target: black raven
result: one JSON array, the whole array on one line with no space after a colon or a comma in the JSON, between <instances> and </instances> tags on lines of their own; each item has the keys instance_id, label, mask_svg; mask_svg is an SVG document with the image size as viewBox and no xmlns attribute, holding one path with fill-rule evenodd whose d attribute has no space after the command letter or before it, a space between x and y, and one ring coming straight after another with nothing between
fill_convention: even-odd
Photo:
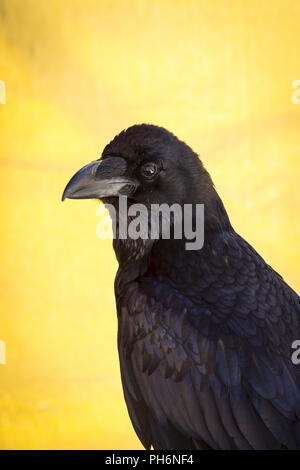
<instances>
[{"instance_id":1,"label":"black raven","mask_svg":"<svg viewBox=\"0 0 300 470\"><path fill-rule=\"evenodd\" d=\"M144 447L158 449L300 449L300 367L291 359L293 342L300 339L300 320L299 297L244 239L234 231L222 202L215 189L209 174L196 154L183 142L162 127L143 124L133 126L121 132L106 146L100 159L86 166L74 175L65 189L63 198L97 198L117 209L116 235L113 244L119 266L115 281L115 290L118 319L118 345L121 375L125 399L133 426ZM150 204L179 204L181 208L186 204L204 204L204 243L201 249L187 251L185 235L177 239L172 231L170 238L122 238L118 230L121 215L118 211L121 195L127 197L128 206L138 203L150 208Z\"/></svg>"}]
</instances>

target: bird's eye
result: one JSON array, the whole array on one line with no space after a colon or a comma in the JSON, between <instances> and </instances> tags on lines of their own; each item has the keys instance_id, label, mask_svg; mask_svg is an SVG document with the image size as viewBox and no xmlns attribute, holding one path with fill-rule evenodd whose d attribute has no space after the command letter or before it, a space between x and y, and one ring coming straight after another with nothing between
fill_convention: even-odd
<instances>
[{"instance_id":1,"label":"bird's eye","mask_svg":"<svg viewBox=\"0 0 300 470\"><path fill-rule=\"evenodd\" d=\"M153 177L157 172L158 170L158 165L155 163L149 162L145 164L144 164L141 169L141 172L144 177L149 178Z\"/></svg>"}]
</instances>

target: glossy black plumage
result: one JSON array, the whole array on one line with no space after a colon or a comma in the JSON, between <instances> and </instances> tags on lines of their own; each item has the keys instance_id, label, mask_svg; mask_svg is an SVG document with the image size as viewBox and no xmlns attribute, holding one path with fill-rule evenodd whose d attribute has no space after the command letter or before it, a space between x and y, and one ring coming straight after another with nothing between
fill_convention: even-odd
<instances>
[{"instance_id":1,"label":"glossy black plumage","mask_svg":"<svg viewBox=\"0 0 300 470\"><path fill-rule=\"evenodd\" d=\"M143 275L126 286L126 293L119 289L120 271L116 283L119 317L119 348L123 386L128 409L136 431L145 447L166 448L256 449L299 448L300 382L296 367L291 364L291 344L299 334L299 309L297 296L245 241L234 233L216 234L203 250L180 257L166 247L155 246L147 269ZM163 267L161 261L167 254L171 262Z\"/></svg>"},{"instance_id":2,"label":"glossy black plumage","mask_svg":"<svg viewBox=\"0 0 300 470\"><path fill-rule=\"evenodd\" d=\"M205 203L205 240L203 248L197 251L186 251L185 240L114 240L114 247L119 263L115 284L115 290L118 316L118 341L121 375L125 398L134 429L145 448L166 449L300 449L300 368L291 362L291 346L293 341L300 338L300 324L299 297L284 281L232 227L222 203L203 165L189 147L165 130L154 126L143 125L132 127L115 138L104 150L103 157L113 155L127 159L129 174L137 178L140 162L162 159L165 166L155 183L142 182L132 197L132 202ZM104 202L119 206L115 198L103 198Z\"/></svg>"}]
</instances>

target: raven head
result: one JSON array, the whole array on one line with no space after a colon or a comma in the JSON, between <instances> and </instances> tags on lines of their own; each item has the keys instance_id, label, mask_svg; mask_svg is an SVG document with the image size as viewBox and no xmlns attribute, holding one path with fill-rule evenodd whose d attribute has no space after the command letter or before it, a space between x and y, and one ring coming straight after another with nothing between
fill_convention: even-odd
<instances>
[{"instance_id":1,"label":"raven head","mask_svg":"<svg viewBox=\"0 0 300 470\"><path fill-rule=\"evenodd\" d=\"M142 204L149 210L152 204L166 204L170 206L176 203L182 206L186 204L205 204L205 230L214 231L223 230L231 226L222 202L215 189L209 174L198 157L189 146L165 129L154 125L142 124L133 126L123 131L118 135L105 147L101 158L85 166L76 173L65 188L62 199L81 199L98 198L106 204L111 204L118 210L119 196L127 196L128 205L135 203Z\"/></svg>"},{"instance_id":2,"label":"raven head","mask_svg":"<svg viewBox=\"0 0 300 470\"><path fill-rule=\"evenodd\" d=\"M63 194L63 198L80 199L97 198L105 202L121 195L125 195L132 201L146 205L166 203L170 205L174 203L182 204L186 203L205 202L207 195L213 188L211 180L200 160L190 147L162 127L151 125L144 124L132 126L118 135L106 146L100 159L87 165L78 171L69 182Z\"/></svg>"}]
</instances>

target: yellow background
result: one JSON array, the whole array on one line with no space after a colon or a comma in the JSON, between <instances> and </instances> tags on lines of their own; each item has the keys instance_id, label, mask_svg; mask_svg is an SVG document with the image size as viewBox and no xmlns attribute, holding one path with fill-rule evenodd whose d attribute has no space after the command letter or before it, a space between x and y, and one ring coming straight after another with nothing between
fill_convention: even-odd
<instances>
[{"instance_id":1,"label":"yellow background","mask_svg":"<svg viewBox=\"0 0 300 470\"><path fill-rule=\"evenodd\" d=\"M60 201L62 190L75 170L99 156L105 144L119 131L135 123L148 122L167 127L200 153L229 212L233 225L295 289L299 288L299 193L300 105L292 104L292 82L300 77L300 2L296 0L196 0L137 0L133 1L69 0L0 0L0 76L7 88L6 105L0 105L0 236L1 268L0 339L6 342L8 364L0 366L0 449L141 448L129 421L121 389L116 342L116 320L112 282L117 266L110 242L96 238L96 201Z\"/></svg>"}]
</instances>

